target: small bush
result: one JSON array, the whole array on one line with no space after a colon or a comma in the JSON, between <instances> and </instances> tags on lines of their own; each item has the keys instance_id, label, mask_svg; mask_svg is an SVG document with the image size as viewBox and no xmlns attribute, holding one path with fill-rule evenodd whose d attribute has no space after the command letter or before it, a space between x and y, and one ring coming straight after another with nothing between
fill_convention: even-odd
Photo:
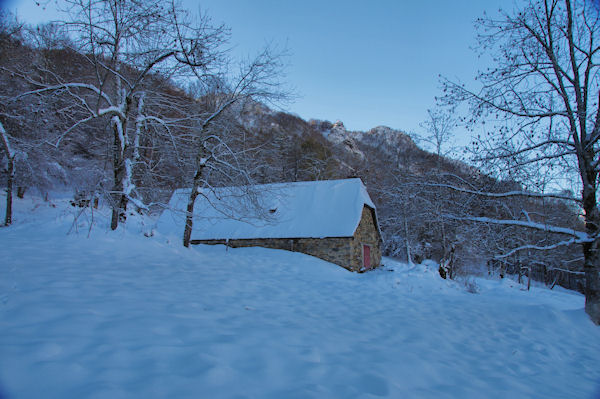
<instances>
[{"instance_id":1,"label":"small bush","mask_svg":"<svg viewBox=\"0 0 600 399\"><path fill-rule=\"evenodd\" d=\"M480 288L477 284L475 280L472 278L465 278L463 281L464 286L467 292L474 294L476 294L480 292Z\"/></svg>"}]
</instances>

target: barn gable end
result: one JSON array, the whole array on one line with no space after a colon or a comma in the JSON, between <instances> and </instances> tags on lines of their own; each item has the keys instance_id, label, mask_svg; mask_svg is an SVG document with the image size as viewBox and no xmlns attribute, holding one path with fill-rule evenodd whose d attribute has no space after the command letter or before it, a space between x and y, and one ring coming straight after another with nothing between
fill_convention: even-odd
<instances>
[{"instance_id":1,"label":"barn gable end","mask_svg":"<svg viewBox=\"0 0 600 399\"><path fill-rule=\"evenodd\" d=\"M361 220L353 236L351 243L351 257L350 269L356 271L364 270L364 246L367 245L370 249L370 256L371 262L370 266L365 269L374 268L380 265L381 257L381 238L378 227L375 210L365 205L362 212Z\"/></svg>"}]
</instances>

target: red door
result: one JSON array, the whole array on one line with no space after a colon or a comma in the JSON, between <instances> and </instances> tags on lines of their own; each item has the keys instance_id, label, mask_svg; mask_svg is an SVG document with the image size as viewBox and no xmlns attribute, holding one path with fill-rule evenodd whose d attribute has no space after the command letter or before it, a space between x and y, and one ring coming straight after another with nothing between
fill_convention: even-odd
<instances>
[{"instance_id":1,"label":"red door","mask_svg":"<svg viewBox=\"0 0 600 399\"><path fill-rule=\"evenodd\" d=\"M366 245L363 245L363 259L364 265L363 263L364 268L368 269L372 268L371 267L370 246Z\"/></svg>"}]
</instances>

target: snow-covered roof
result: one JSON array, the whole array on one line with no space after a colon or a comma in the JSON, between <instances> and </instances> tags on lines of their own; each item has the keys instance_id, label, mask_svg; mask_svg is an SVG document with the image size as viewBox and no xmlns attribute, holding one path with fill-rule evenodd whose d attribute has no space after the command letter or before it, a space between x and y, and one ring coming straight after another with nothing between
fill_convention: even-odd
<instances>
[{"instance_id":1,"label":"snow-covered roof","mask_svg":"<svg viewBox=\"0 0 600 399\"><path fill-rule=\"evenodd\" d=\"M202 189L195 202L192 240L275 238L303 238L348 237L353 235L360 221L363 209L365 205L375 210L375 206L360 178L350 179L269 184L252 186L250 196L259 206L250 206L244 187L217 188L212 190ZM189 188L175 191L169 203L169 207L161 216L158 222L158 230L164 233L182 234L184 225L185 211L190 192Z\"/></svg>"}]
</instances>

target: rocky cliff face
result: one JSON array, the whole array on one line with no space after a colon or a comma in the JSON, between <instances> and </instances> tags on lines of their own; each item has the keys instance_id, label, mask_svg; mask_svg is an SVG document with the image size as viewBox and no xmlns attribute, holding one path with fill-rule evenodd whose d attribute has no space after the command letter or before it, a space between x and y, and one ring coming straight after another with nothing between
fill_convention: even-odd
<instances>
[{"instance_id":1,"label":"rocky cliff face","mask_svg":"<svg viewBox=\"0 0 600 399\"><path fill-rule=\"evenodd\" d=\"M366 158L364 152L360 149L361 145L379 148L390 155L392 155L393 150L399 147L417 149L417 146L409 135L403 131L384 126L378 126L373 128L368 131L355 131L347 130L342 121L337 120L334 124L328 121L314 120L310 120L309 125L314 129L319 132L333 145L343 148L363 161Z\"/></svg>"}]
</instances>

